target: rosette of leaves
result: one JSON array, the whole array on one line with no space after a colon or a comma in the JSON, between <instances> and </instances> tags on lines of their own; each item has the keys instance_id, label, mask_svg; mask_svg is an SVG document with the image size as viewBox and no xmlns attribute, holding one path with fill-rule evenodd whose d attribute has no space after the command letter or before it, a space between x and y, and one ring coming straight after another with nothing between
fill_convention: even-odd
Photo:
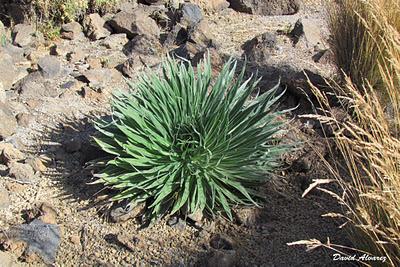
<instances>
[{"instance_id":1,"label":"rosette of leaves","mask_svg":"<svg viewBox=\"0 0 400 267\"><path fill-rule=\"evenodd\" d=\"M259 80L254 78L244 79L245 73L244 67L236 78L237 61L230 60L225 64L217 77L213 80L210 60L206 59L198 65L196 70L186 62L180 62L170 58L162 65L162 73L143 75L132 91L115 95L112 104L112 120L100 120L95 125L100 134L94 139L100 148L111 156L97 176L98 182L117 190L114 200L128 199L136 203L145 202L147 207L147 215L153 220L163 215L179 213L186 215L197 212L202 212L212 216L218 213L232 218L231 207L237 205L258 205L260 198L259 188L280 164L280 155L291 148L281 143L279 137L286 123L281 117L284 111L279 112L274 109L281 95L276 95L278 86L258 96L254 95Z\"/></svg>"}]
</instances>

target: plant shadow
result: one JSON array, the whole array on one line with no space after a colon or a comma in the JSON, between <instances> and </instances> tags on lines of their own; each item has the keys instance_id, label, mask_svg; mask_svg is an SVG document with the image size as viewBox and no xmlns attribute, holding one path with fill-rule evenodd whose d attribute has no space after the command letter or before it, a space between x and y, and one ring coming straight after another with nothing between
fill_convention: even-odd
<instances>
[{"instance_id":1,"label":"plant shadow","mask_svg":"<svg viewBox=\"0 0 400 267\"><path fill-rule=\"evenodd\" d=\"M95 170L92 166L91 162L107 156L107 154L97 147L94 143L92 139L96 132L94 122L99 119L110 119L109 116L89 114L83 118L77 119L65 118L54 125L48 125L39 132L40 140L35 146L29 149L36 152L38 156L47 160L48 169L45 174L63 192L57 198L67 201L72 201L76 202L89 200L90 205L82 207L82 210L88 209L98 204L104 204L104 201L97 201L100 199L105 200L106 198L101 196L107 196L111 190L101 185L92 184L95 180L93 175Z\"/></svg>"}]
</instances>

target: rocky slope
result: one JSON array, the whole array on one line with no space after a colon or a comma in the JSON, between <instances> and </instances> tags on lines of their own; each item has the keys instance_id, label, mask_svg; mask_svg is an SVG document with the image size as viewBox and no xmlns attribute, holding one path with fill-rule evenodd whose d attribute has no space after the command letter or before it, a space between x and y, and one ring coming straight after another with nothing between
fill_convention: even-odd
<instances>
[{"instance_id":1,"label":"rocky slope","mask_svg":"<svg viewBox=\"0 0 400 267\"><path fill-rule=\"evenodd\" d=\"M82 21L63 24L60 38L52 41L45 40L34 26L26 23L7 28L0 24L0 36L6 36L0 47L0 135L1 172L0 183L0 261L8 266L53 264L57 266L193 266L315 266L333 265L329 251L317 250L309 253L300 248L287 246L288 242L312 238L327 239L346 244L345 235L332 220L320 215L339 209L332 200L323 195L312 193L301 199L301 194L314 179L328 176L317 155L328 153L319 125L314 122L298 119L297 114L310 112L309 91L305 74L324 91L324 77L333 77L337 74L330 55L323 5L314 1L205 1L197 0L172 7L163 1L126 2L115 14L89 14ZM233 56L241 62L247 57L249 75L257 70L263 77L260 89L265 90L280 80L282 89L288 88L283 107L301 106L292 113L294 120L286 140L290 142L304 141L302 149L285 157L286 170L266 185L267 204L264 208L236 209L236 221L230 223L222 218L211 221L200 216L189 218L165 218L153 226L143 228L141 222L141 207L131 207L124 202L114 207L107 201L110 191L88 184L92 177L85 167L86 162L99 156L99 151L90 145L90 137L93 133L92 119L109 114L108 102L113 92L128 89L126 78L135 81L140 74L149 68L155 70L167 53L185 58L195 64L208 52L211 56L215 73L229 56Z\"/></svg>"}]
</instances>

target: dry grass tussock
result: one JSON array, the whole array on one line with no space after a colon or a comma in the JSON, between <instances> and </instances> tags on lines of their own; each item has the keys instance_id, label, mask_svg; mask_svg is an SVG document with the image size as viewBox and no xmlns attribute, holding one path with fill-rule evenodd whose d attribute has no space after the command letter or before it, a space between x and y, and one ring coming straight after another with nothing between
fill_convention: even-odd
<instances>
[{"instance_id":1,"label":"dry grass tussock","mask_svg":"<svg viewBox=\"0 0 400 267\"><path fill-rule=\"evenodd\" d=\"M319 119L323 123L336 126L335 137L336 145L343 159L344 165L326 163L342 189L342 195L318 187L318 182L312 185L333 196L344 208L343 214L327 214L327 216L344 218L351 229L350 233L354 246L352 253L366 253L377 256L387 256L383 265L400 267L400 101L400 0L375 0L369 1L345 0L340 2L339 7L331 12L331 27L333 32L334 46L338 64L346 72L344 86L334 86L337 98L349 115L345 121L337 119L328 100L328 95L314 88L314 92L318 99L321 107L319 115L307 116ZM350 249L329 243L323 243L317 240L310 240L291 243L307 245L309 249L324 246L344 253ZM375 261L363 261L364 265L377 265ZM343 167L351 179L347 178L343 174Z\"/></svg>"},{"instance_id":2,"label":"dry grass tussock","mask_svg":"<svg viewBox=\"0 0 400 267\"><path fill-rule=\"evenodd\" d=\"M384 46L379 44L381 42L390 44L394 35L388 35L387 28L389 27L398 32L400 31L400 0L339 0L329 5L329 25L332 36L332 48L336 57L338 66L346 73L359 88L362 88L367 82L375 88L385 91L385 84L381 76L380 65L386 65L387 59L389 55Z\"/></svg>"}]
</instances>

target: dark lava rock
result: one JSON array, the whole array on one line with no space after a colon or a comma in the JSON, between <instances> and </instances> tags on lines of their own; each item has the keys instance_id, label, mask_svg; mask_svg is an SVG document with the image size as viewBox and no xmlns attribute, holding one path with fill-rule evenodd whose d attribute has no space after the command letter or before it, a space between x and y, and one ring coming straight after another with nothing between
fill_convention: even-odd
<instances>
[{"instance_id":1,"label":"dark lava rock","mask_svg":"<svg viewBox=\"0 0 400 267\"><path fill-rule=\"evenodd\" d=\"M264 62L270 58L271 54L274 54L277 50L277 34L273 33L266 32L266 33L259 35L248 41L242 46L242 48L248 60L256 62Z\"/></svg>"},{"instance_id":2,"label":"dark lava rock","mask_svg":"<svg viewBox=\"0 0 400 267\"><path fill-rule=\"evenodd\" d=\"M138 35L147 35L152 36L159 39L160 30L156 22L151 18L149 16L143 9L137 9L133 12L128 12L122 11L116 14L108 23L113 30L117 33L126 33L128 38L131 39Z\"/></svg>"},{"instance_id":3,"label":"dark lava rock","mask_svg":"<svg viewBox=\"0 0 400 267\"><path fill-rule=\"evenodd\" d=\"M150 5L155 4L162 4L167 1L163 0L143 0L145 3Z\"/></svg>"},{"instance_id":4,"label":"dark lava rock","mask_svg":"<svg viewBox=\"0 0 400 267\"><path fill-rule=\"evenodd\" d=\"M331 64L333 65L335 61L333 52L329 49L324 49L319 51L315 54L314 54L312 58L314 62L324 64Z\"/></svg>"},{"instance_id":5,"label":"dark lava rock","mask_svg":"<svg viewBox=\"0 0 400 267\"><path fill-rule=\"evenodd\" d=\"M229 0L230 4L230 7L237 11L247 13L261 15L289 15L294 14L298 12L300 8L300 0Z\"/></svg>"},{"instance_id":6,"label":"dark lava rock","mask_svg":"<svg viewBox=\"0 0 400 267\"><path fill-rule=\"evenodd\" d=\"M124 50L123 50L126 55L131 56L132 54L149 55L160 55L162 48L160 43L158 39L151 36L143 35L139 35L135 37L125 45Z\"/></svg>"},{"instance_id":7,"label":"dark lava rock","mask_svg":"<svg viewBox=\"0 0 400 267\"><path fill-rule=\"evenodd\" d=\"M292 40L294 45L298 43L301 37L304 36L304 27L301 19L300 19L298 20L297 20L293 28L289 34Z\"/></svg>"},{"instance_id":8,"label":"dark lava rock","mask_svg":"<svg viewBox=\"0 0 400 267\"><path fill-rule=\"evenodd\" d=\"M189 60L195 59L200 54L204 54L205 51L213 49L216 49L220 46L214 41L215 39L214 35L209 31L210 25L206 20L202 20L199 24L191 28L189 28L185 42L177 48L178 49L173 50L173 54L185 58Z\"/></svg>"},{"instance_id":9,"label":"dark lava rock","mask_svg":"<svg viewBox=\"0 0 400 267\"><path fill-rule=\"evenodd\" d=\"M56 254L61 241L60 228L58 225L44 223L40 220L36 219L28 224L23 224L15 227L10 230L7 234L11 239L24 242L27 246L26 251L27 254L36 254L42 258L45 263L50 264L55 263L56 258Z\"/></svg>"},{"instance_id":10,"label":"dark lava rock","mask_svg":"<svg viewBox=\"0 0 400 267\"><path fill-rule=\"evenodd\" d=\"M180 12L181 15L180 22L183 26L188 27L192 27L196 25L203 19L203 15L202 14L201 9L198 5L190 3L185 3L181 5Z\"/></svg>"}]
</instances>

